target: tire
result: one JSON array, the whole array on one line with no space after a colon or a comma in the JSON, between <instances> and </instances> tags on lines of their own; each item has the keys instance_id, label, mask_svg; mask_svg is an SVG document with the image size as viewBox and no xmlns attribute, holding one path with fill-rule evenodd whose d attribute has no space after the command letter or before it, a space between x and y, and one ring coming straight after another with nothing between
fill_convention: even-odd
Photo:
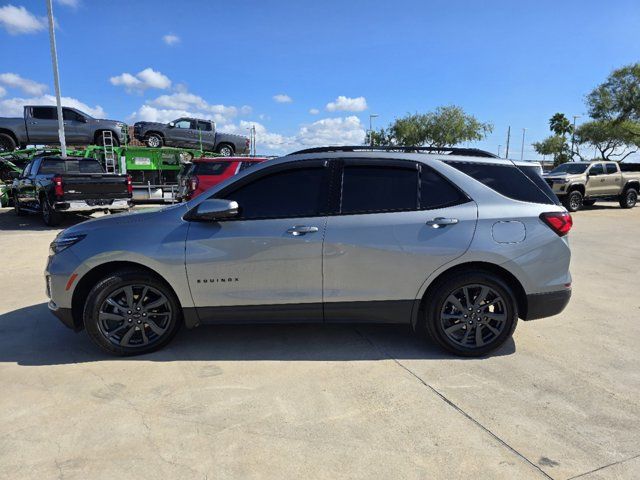
<instances>
[{"instance_id":1,"label":"tire","mask_svg":"<svg viewBox=\"0 0 640 480\"><path fill-rule=\"evenodd\" d=\"M163 140L161 136L157 134L150 134L145 137L145 142L148 147L153 148L159 148L163 146Z\"/></svg>"},{"instance_id":2,"label":"tire","mask_svg":"<svg viewBox=\"0 0 640 480\"><path fill-rule=\"evenodd\" d=\"M42 217L45 225L53 227L59 225L61 220L61 215L52 208L50 203L45 195L40 198L40 204Z\"/></svg>"},{"instance_id":3,"label":"tire","mask_svg":"<svg viewBox=\"0 0 640 480\"><path fill-rule=\"evenodd\" d=\"M593 206L596 202L597 201L593 199L589 199L587 200L583 200L582 204L584 205L582 206L586 206L590 207Z\"/></svg>"},{"instance_id":4,"label":"tire","mask_svg":"<svg viewBox=\"0 0 640 480\"><path fill-rule=\"evenodd\" d=\"M441 280L430 293L425 310L426 334L445 350L458 356L469 357L482 356L500 347L514 332L518 318L517 303L512 290L500 277L492 273L480 271L466 271Z\"/></svg>"},{"instance_id":5,"label":"tire","mask_svg":"<svg viewBox=\"0 0 640 480\"><path fill-rule=\"evenodd\" d=\"M579 190L572 191L564 198L562 203L569 212L575 212L581 209L583 205L583 196Z\"/></svg>"},{"instance_id":6,"label":"tire","mask_svg":"<svg viewBox=\"0 0 640 480\"><path fill-rule=\"evenodd\" d=\"M11 136L6 134L0 133L0 152L8 152L12 151L16 149L16 143L14 140Z\"/></svg>"},{"instance_id":7,"label":"tire","mask_svg":"<svg viewBox=\"0 0 640 480\"><path fill-rule=\"evenodd\" d=\"M634 188L627 188L621 196L619 200L620 207L624 209L628 209L632 208L636 205L638 197L638 191Z\"/></svg>"},{"instance_id":8,"label":"tire","mask_svg":"<svg viewBox=\"0 0 640 480\"><path fill-rule=\"evenodd\" d=\"M14 208L14 212L16 215L17 216L24 216L25 213L23 211L20 207L19 204L15 198L14 199L13 204Z\"/></svg>"},{"instance_id":9,"label":"tire","mask_svg":"<svg viewBox=\"0 0 640 480\"><path fill-rule=\"evenodd\" d=\"M102 279L89 292L83 311L83 319L84 325L92 341L99 347L109 353L120 356L129 356L149 353L165 346L175 335L182 324L182 314L178 299L166 283L155 275L142 271L132 270L116 271ZM164 302L153 308L148 308L159 302Z\"/></svg>"},{"instance_id":10,"label":"tire","mask_svg":"<svg viewBox=\"0 0 640 480\"><path fill-rule=\"evenodd\" d=\"M223 156L229 157L234 155L234 151L233 147L227 144L223 144L219 146L218 146L216 150L216 154L217 152Z\"/></svg>"}]
</instances>

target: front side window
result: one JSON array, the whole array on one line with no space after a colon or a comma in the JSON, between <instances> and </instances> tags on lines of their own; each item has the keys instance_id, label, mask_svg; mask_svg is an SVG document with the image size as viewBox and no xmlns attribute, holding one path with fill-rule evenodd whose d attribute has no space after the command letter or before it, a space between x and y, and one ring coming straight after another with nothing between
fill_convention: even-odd
<instances>
[{"instance_id":1,"label":"front side window","mask_svg":"<svg viewBox=\"0 0 640 480\"><path fill-rule=\"evenodd\" d=\"M186 129L190 129L191 127L191 121L182 119L184 120L180 120L175 123L175 128Z\"/></svg>"},{"instance_id":2,"label":"front side window","mask_svg":"<svg viewBox=\"0 0 640 480\"><path fill-rule=\"evenodd\" d=\"M66 121L76 121L81 122L85 119L84 118L76 112L72 110L68 109L63 109L63 119Z\"/></svg>"},{"instance_id":3,"label":"front side window","mask_svg":"<svg viewBox=\"0 0 640 480\"><path fill-rule=\"evenodd\" d=\"M414 164L410 167L354 165L345 165L343 172L342 184L341 213L347 214L383 212L414 210L418 209L418 171Z\"/></svg>"},{"instance_id":4,"label":"front side window","mask_svg":"<svg viewBox=\"0 0 640 480\"><path fill-rule=\"evenodd\" d=\"M263 176L228 193L222 192L218 198L224 198L238 202L240 209L240 219L246 220L253 219L306 217L320 216L324 211L327 201L328 169L321 166L316 167L303 167L277 172Z\"/></svg>"},{"instance_id":5,"label":"front side window","mask_svg":"<svg viewBox=\"0 0 640 480\"><path fill-rule=\"evenodd\" d=\"M615 164L606 164L606 173L609 174L613 174L617 173L617 169Z\"/></svg>"}]
</instances>

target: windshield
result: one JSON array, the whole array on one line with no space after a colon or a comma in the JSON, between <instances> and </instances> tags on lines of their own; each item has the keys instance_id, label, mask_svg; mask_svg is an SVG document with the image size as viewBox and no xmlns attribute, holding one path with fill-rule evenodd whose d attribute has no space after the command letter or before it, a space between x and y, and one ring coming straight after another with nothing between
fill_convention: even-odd
<instances>
[{"instance_id":1,"label":"windshield","mask_svg":"<svg viewBox=\"0 0 640 480\"><path fill-rule=\"evenodd\" d=\"M589 165L588 163L566 163L557 167L550 172L550 174L558 174L562 173L573 174L580 174L585 172Z\"/></svg>"}]
</instances>

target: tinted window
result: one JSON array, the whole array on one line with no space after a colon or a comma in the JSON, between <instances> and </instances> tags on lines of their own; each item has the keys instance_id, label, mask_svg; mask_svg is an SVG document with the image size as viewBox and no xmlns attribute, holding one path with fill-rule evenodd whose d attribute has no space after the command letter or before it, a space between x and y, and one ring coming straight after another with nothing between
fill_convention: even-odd
<instances>
[{"instance_id":1,"label":"tinted window","mask_svg":"<svg viewBox=\"0 0 640 480\"><path fill-rule=\"evenodd\" d=\"M84 117L73 111L68 109L63 109L63 119L69 121L83 121Z\"/></svg>"},{"instance_id":2,"label":"tinted window","mask_svg":"<svg viewBox=\"0 0 640 480\"><path fill-rule=\"evenodd\" d=\"M596 164L592 166L588 173L592 175L600 175L604 174L604 169L602 164Z\"/></svg>"},{"instance_id":3,"label":"tinted window","mask_svg":"<svg viewBox=\"0 0 640 480\"><path fill-rule=\"evenodd\" d=\"M552 170L549 174L558 174L562 173L575 174L580 174L585 172L589 165L588 163L565 163L560 165Z\"/></svg>"},{"instance_id":4,"label":"tinted window","mask_svg":"<svg viewBox=\"0 0 640 480\"><path fill-rule=\"evenodd\" d=\"M344 214L409 210L414 210L418 208L418 168L407 168L388 166L355 166L345 165L343 173L341 212Z\"/></svg>"},{"instance_id":5,"label":"tinted window","mask_svg":"<svg viewBox=\"0 0 640 480\"><path fill-rule=\"evenodd\" d=\"M29 176L30 172L32 166L32 162L30 162L30 164L29 162L23 171L22 174L23 177Z\"/></svg>"},{"instance_id":6,"label":"tinted window","mask_svg":"<svg viewBox=\"0 0 640 480\"><path fill-rule=\"evenodd\" d=\"M550 198L547 193L540 188L536 182L520 169L512 165L496 164L488 164L473 162L447 162L447 163L503 195L515 200L535 203L552 204L556 203L554 199Z\"/></svg>"},{"instance_id":7,"label":"tinted window","mask_svg":"<svg viewBox=\"0 0 640 480\"><path fill-rule=\"evenodd\" d=\"M202 131L210 131L212 130L211 125L211 123L209 122L198 121L197 124L197 129L201 130Z\"/></svg>"},{"instance_id":8,"label":"tinted window","mask_svg":"<svg viewBox=\"0 0 640 480\"><path fill-rule=\"evenodd\" d=\"M420 208L429 209L443 208L468 201L467 197L448 181L428 167L422 166L420 174L420 189L419 193L420 201Z\"/></svg>"},{"instance_id":9,"label":"tinted window","mask_svg":"<svg viewBox=\"0 0 640 480\"><path fill-rule=\"evenodd\" d=\"M191 125L192 122L188 120L180 120L175 123L175 128L186 129L190 129L192 128Z\"/></svg>"},{"instance_id":10,"label":"tinted window","mask_svg":"<svg viewBox=\"0 0 640 480\"><path fill-rule=\"evenodd\" d=\"M94 160L82 159L69 159L65 160L61 159L44 159L41 165L38 174L45 174L68 173L84 173L88 174L95 173L103 173L100 163Z\"/></svg>"},{"instance_id":11,"label":"tinted window","mask_svg":"<svg viewBox=\"0 0 640 480\"><path fill-rule=\"evenodd\" d=\"M541 176L539 170L538 166L520 166L519 169L553 202L559 205L560 204L559 200L556 195L547 183Z\"/></svg>"},{"instance_id":12,"label":"tinted window","mask_svg":"<svg viewBox=\"0 0 640 480\"><path fill-rule=\"evenodd\" d=\"M198 175L219 175L226 171L230 164L230 162L198 162L194 163L194 167L191 173Z\"/></svg>"},{"instance_id":13,"label":"tinted window","mask_svg":"<svg viewBox=\"0 0 640 480\"><path fill-rule=\"evenodd\" d=\"M615 164L606 164L606 173L609 174L613 174L618 172L617 168Z\"/></svg>"},{"instance_id":14,"label":"tinted window","mask_svg":"<svg viewBox=\"0 0 640 480\"><path fill-rule=\"evenodd\" d=\"M57 120L57 111L55 107L33 107L32 114L33 118L41 119Z\"/></svg>"},{"instance_id":15,"label":"tinted window","mask_svg":"<svg viewBox=\"0 0 640 480\"><path fill-rule=\"evenodd\" d=\"M265 176L245 185L230 193L223 193L221 197L237 201L240 207L240 215L242 219L276 218L316 216L322 212L326 203L327 169L320 167L313 167L309 168L299 168L280 172Z\"/></svg>"},{"instance_id":16,"label":"tinted window","mask_svg":"<svg viewBox=\"0 0 640 480\"><path fill-rule=\"evenodd\" d=\"M238 172L239 170L239 172L256 165L260 162L242 162L240 165Z\"/></svg>"}]
</instances>

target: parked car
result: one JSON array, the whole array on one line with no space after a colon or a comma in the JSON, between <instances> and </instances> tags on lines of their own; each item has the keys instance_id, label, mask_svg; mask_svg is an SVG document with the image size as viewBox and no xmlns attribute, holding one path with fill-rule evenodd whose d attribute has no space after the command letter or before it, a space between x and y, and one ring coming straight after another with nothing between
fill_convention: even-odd
<instances>
[{"instance_id":1,"label":"parked car","mask_svg":"<svg viewBox=\"0 0 640 480\"><path fill-rule=\"evenodd\" d=\"M597 161L593 162L569 162L560 165L543 177L565 206L571 212L578 211L583 205L592 206L597 200L616 199L622 208L632 208L636 205L640 186L640 173L634 172L622 172L618 163L612 161L608 162Z\"/></svg>"},{"instance_id":2,"label":"parked car","mask_svg":"<svg viewBox=\"0 0 640 480\"><path fill-rule=\"evenodd\" d=\"M197 148L218 153L225 156L232 156L236 154L249 154L250 145L249 138L238 135L217 132L215 122L207 120L191 118L180 118L166 124L151 122L138 122L134 124L134 137L138 140L144 142L147 146L155 148L163 146L169 146L189 148Z\"/></svg>"},{"instance_id":3,"label":"parked car","mask_svg":"<svg viewBox=\"0 0 640 480\"><path fill-rule=\"evenodd\" d=\"M12 201L11 190L11 185L15 176L19 175L21 171L17 166L8 160L0 158L0 207L4 207L11 206Z\"/></svg>"},{"instance_id":4,"label":"parked car","mask_svg":"<svg viewBox=\"0 0 640 480\"><path fill-rule=\"evenodd\" d=\"M448 351L463 356L481 356L501 346L513 334L518 318L529 320L561 313L571 296L570 251L566 236L572 225L571 217L533 167L488 155L481 157L395 152L367 147L337 147L304 151L256 165L217 185L192 200L156 211L107 217L70 227L53 240L45 274L50 309L63 323L77 331L85 328L95 344L117 356L150 352L167 344L183 323L190 328L203 324L262 322L365 322L407 324L420 334L427 334Z\"/></svg>"},{"instance_id":5,"label":"parked car","mask_svg":"<svg viewBox=\"0 0 640 480\"><path fill-rule=\"evenodd\" d=\"M178 200L189 200L196 197L210 188L246 169L254 166L266 160L266 157L227 157L223 158L219 157L207 158L196 158L184 170L180 176L178 195Z\"/></svg>"},{"instance_id":6,"label":"parked car","mask_svg":"<svg viewBox=\"0 0 640 480\"><path fill-rule=\"evenodd\" d=\"M53 106L25 106L23 118L0 118L0 151L12 151L19 147L23 148L30 144L47 145L59 144L57 107ZM85 113L73 108L63 107L63 116L65 128L65 137L68 145L102 144L104 132L111 132L114 145L124 144L124 135L122 129L126 125L122 122L113 120L95 119Z\"/></svg>"},{"instance_id":7,"label":"parked car","mask_svg":"<svg viewBox=\"0 0 640 480\"><path fill-rule=\"evenodd\" d=\"M41 214L46 225L53 226L59 224L61 213L78 213L89 214L97 211L116 212L127 210L131 207L132 185L129 175L106 174L101 164L96 159L71 157L66 158L45 156L36 158L26 166L21 175L14 174L15 179L12 185L12 193L16 215L31 212Z\"/></svg>"}]
</instances>

